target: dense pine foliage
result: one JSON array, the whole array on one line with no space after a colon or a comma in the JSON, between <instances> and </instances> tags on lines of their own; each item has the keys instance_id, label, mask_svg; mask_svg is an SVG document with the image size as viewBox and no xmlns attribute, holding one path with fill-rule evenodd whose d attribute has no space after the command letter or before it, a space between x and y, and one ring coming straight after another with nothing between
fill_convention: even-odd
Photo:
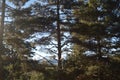
<instances>
[{"instance_id":1,"label":"dense pine foliage","mask_svg":"<svg viewBox=\"0 0 120 80\"><path fill-rule=\"evenodd\" d=\"M1 0L0 3L0 80L120 80L120 40L120 0Z\"/></svg>"}]
</instances>

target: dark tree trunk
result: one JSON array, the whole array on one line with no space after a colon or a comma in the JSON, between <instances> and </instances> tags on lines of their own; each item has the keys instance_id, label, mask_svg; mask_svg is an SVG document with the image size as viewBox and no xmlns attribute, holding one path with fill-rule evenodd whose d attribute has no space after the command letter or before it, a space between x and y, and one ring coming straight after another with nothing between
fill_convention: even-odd
<instances>
[{"instance_id":1,"label":"dark tree trunk","mask_svg":"<svg viewBox=\"0 0 120 80\"><path fill-rule=\"evenodd\" d=\"M0 53L2 53L3 49L3 35L4 23L5 11L5 0L2 0L2 12L1 19L0 32Z\"/></svg>"},{"instance_id":2,"label":"dark tree trunk","mask_svg":"<svg viewBox=\"0 0 120 80\"><path fill-rule=\"evenodd\" d=\"M62 80L62 74L61 76L62 72L62 67L61 54L61 36L60 23L60 12L59 14L60 6L60 2L61 1L57 0L57 38L58 42L57 40L58 44L58 48L57 46L58 50L58 80Z\"/></svg>"},{"instance_id":3,"label":"dark tree trunk","mask_svg":"<svg viewBox=\"0 0 120 80\"><path fill-rule=\"evenodd\" d=\"M3 72L3 67L2 63L3 63L1 55L2 55L4 51L3 42L3 34L4 24L5 10L5 0L2 0L2 12L0 13L2 13L1 17L0 30L0 80L3 80L4 76L5 76Z\"/></svg>"}]
</instances>

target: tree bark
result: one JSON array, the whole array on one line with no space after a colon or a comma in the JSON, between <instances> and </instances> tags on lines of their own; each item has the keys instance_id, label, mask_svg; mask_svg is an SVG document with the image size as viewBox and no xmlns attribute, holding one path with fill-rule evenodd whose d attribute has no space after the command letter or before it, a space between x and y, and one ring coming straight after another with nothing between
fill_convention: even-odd
<instances>
[{"instance_id":1,"label":"tree bark","mask_svg":"<svg viewBox=\"0 0 120 80\"><path fill-rule=\"evenodd\" d=\"M2 0L2 12L1 19L0 32L0 54L3 50L3 37L4 25L5 12L5 1L7 0Z\"/></svg>"},{"instance_id":2,"label":"tree bark","mask_svg":"<svg viewBox=\"0 0 120 80\"><path fill-rule=\"evenodd\" d=\"M62 67L61 54L61 36L60 23L60 12L59 14L60 6L60 2L61 1L57 0L57 36L58 48L57 46L58 52L58 80L62 80L62 74L61 76L62 72Z\"/></svg>"},{"instance_id":3,"label":"tree bark","mask_svg":"<svg viewBox=\"0 0 120 80\"><path fill-rule=\"evenodd\" d=\"M2 55L4 50L2 49L4 49L3 42L3 36L4 24L5 10L5 1L7 0L2 0L2 13L1 11L2 15L0 17L1 18L0 29L0 80L3 80L4 77L2 76L4 76L3 71L3 67L2 63L3 63L1 55Z\"/></svg>"}]
</instances>

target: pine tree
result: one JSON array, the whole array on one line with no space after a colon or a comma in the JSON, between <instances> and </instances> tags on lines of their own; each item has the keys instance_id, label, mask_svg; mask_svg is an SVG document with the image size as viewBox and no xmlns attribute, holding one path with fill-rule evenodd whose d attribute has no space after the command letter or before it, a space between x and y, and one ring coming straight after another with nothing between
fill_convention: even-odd
<instances>
[{"instance_id":1,"label":"pine tree","mask_svg":"<svg viewBox=\"0 0 120 80\"><path fill-rule=\"evenodd\" d=\"M33 33L40 32L46 32L53 28L51 25L52 23L53 25L54 18L50 16L49 18L49 13L45 15L38 12L41 11L43 13L50 9L47 9L42 11L41 9L46 8L36 3L35 5L31 5L30 7L26 8L22 7L24 6L26 2L22 1L18 1L14 0L16 1L12 1L15 6L12 8L11 9L10 16L12 19L11 23L10 24L6 24L6 28L5 39L6 47L10 49L10 52L7 54L8 56L5 68L7 70L8 74L7 73L8 77L6 78L11 79L29 79L29 77L31 74L31 80L32 78L32 71L28 76L30 70L37 70L38 63L37 63L33 65L37 65L36 68L30 68L33 66L28 66L31 64L31 61L29 59L34 53L30 51L35 47L31 45L31 43L25 41L25 39L29 38ZM39 74L41 72L35 72ZM34 61L32 61L33 64Z\"/></svg>"},{"instance_id":2,"label":"pine tree","mask_svg":"<svg viewBox=\"0 0 120 80\"><path fill-rule=\"evenodd\" d=\"M0 47L1 45L0 50L1 52L3 49L3 35L4 25L5 13L5 0L2 0L2 8L1 12L2 10L1 14L1 18L0 31L1 29L0 34L0 45L1 43Z\"/></svg>"},{"instance_id":3,"label":"pine tree","mask_svg":"<svg viewBox=\"0 0 120 80\"><path fill-rule=\"evenodd\" d=\"M38 12L35 13L39 13L36 15L39 15L46 20L46 21L44 25L42 26L44 27L46 26L45 30L46 32L50 32L50 36L44 37L40 39L38 40L40 41L36 41L36 44L44 45L44 47L51 45L49 48L44 48L48 50L48 52L52 54L53 52L54 54L54 55L58 57L58 75L60 75L58 79L60 79L62 76L62 71L63 73L62 68L63 70L62 63L62 57L61 57L66 50L66 53L68 53L69 49L66 48L68 47L62 47L67 45L69 40L68 40L65 42L63 42L65 38L66 39L71 37L66 37L66 35L64 35L64 32L69 30L66 29L69 27L65 26L72 23L70 21L72 20L69 19L71 15L70 16L71 12L70 14L71 11L64 9L63 13L63 14L59 12L63 10L63 8L59 7L62 5L64 5L63 1L55 0L57 1L51 1L49 2L48 0L48 4L41 6L40 3L36 3L34 7L38 7L33 9L36 9L34 10ZM61 19L60 15L61 16L63 16L61 15L65 15L68 17L64 19ZM52 25L51 23L50 27L49 28L49 24L45 24L47 23L51 21ZM50 18L50 17L54 19L51 20ZM53 47L55 49L50 49ZM54 25L53 24L53 23L57 23ZM42 14L44 11L44 15ZM55 28L51 27L51 26L55 26L53 27ZM45 45L44 43L45 41ZM53 8L54 7L56 8Z\"/></svg>"},{"instance_id":4,"label":"pine tree","mask_svg":"<svg viewBox=\"0 0 120 80\"><path fill-rule=\"evenodd\" d=\"M15 6L14 7L10 7L7 3L7 6L12 10L9 10L8 15L9 13L9 19L10 17L11 21L10 23L6 23L5 28L5 35L4 39L5 47L9 49L9 52L7 53L6 54L4 66L5 69L7 74L5 75L7 75L6 79L11 79L13 80L22 78L26 79L24 78L28 77L28 75L24 73L28 72L27 71L28 67L27 68L27 63L26 63L28 59L24 56L26 55L30 55L30 51L29 47L26 47L26 45L29 45L25 43L23 39L24 39L27 34L25 33L24 35L24 30L23 25L25 25L24 27L27 25L23 22L22 23L19 21L17 20L22 20L27 22L26 17L25 15L29 15L29 10L31 9L26 8L28 9L23 9L22 6L26 3L23 1L24 2L20 1L15 1L17 0L13 1L13 2ZM23 30L23 34L22 32Z\"/></svg>"},{"instance_id":5,"label":"pine tree","mask_svg":"<svg viewBox=\"0 0 120 80\"><path fill-rule=\"evenodd\" d=\"M120 1L106 0L108 1L97 0L93 0L85 1L83 0L83 5L82 3L79 7L79 9L75 10L75 14L78 19L78 21L77 25L72 28L71 29L72 34L73 38L73 42L80 46L78 47L79 49L77 50L78 54L81 54L86 53L86 61L88 58L87 65L89 66L85 66L88 71L87 72L86 70L87 74L85 72L85 75L80 74L78 80L83 79L87 80L85 79L107 80L111 76L110 72L113 70L114 72L114 69L109 70L109 69L113 63L111 64L110 65L110 61L113 60L111 55L112 51L111 51L114 47L117 51L116 47L118 48L116 44L114 46L111 44L114 44L111 39L116 36L110 36L113 35L117 35L109 31L112 30L114 23L116 21L119 26L119 20L118 22L119 15L117 18L117 14L119 13L115 13L114 10L118 9L118 4L116 4ZM89 74L88 78L86 77L82 77L86 75L86 76ZM120 41L115 40L115 43L117 43ZM93 55L89 55L94 52L95 54ZM119 32L116 31L114 32L119 34ZM96 75L91 75L91 74L95 74ZM106 56L106 58L104 57L102 56ZM95 73L92 71L96 71ZM104 74L108 74L108 76L106 75ZM112 28L109 27L112 26ZM75 44L73 45L77 46ZM104 73L102 72L105 71ZM81 65L80 63L79 65ZM88 73L90 72L90 74ZM112 80L114 80L113 78ZM81 51L83 52L80 52ZM113 52L114 54L114 51Z\"/></svg>"},{"instance_id":6,"label":"pine tree","mask_svg":"<svg viewBox=\"0 0 120 80\"><path fill-rule=\"evenodd\" d=\"M3 63L3 58L2 57L5 51L4 52L5 49L3 43L3 37L4 31L4 27L5 13L5 8L6 10L5 5L6 0L2 0L1 3L2 7L1 5L1 10L0 23L0 79L3 79L5 77L3 73L4 71L4 70L3 66L4 68Z\"/></svg>"}]
</instances>

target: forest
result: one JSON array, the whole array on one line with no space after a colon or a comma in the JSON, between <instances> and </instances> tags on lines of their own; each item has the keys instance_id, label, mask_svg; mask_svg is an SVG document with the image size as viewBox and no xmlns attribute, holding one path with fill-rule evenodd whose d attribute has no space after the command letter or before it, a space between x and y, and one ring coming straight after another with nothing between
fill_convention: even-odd
<instances>
[{"instance_id":1,"label":"forest","mask_svg":"<svg viewBox=\"0 0 120 80\"><path fill-rule=\"evenodd\" d=\"M120 0L0 0L0 80L120 80Z\"/></svg>"}]
</instances>

